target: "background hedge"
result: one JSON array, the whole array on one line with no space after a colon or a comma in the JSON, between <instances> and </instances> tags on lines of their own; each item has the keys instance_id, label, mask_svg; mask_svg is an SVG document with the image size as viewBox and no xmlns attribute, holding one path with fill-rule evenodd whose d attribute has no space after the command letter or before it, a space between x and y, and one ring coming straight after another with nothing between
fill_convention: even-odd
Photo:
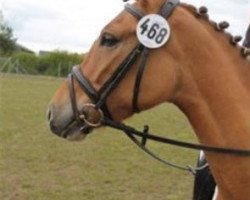
<instances>
[{"instance_id":1,"label":"background hedge","mask_svg":"<svg viewBox=\"0 0 250 200\"><path fill-rule=\"evenodd\" d=\"M9 58L1 59L3 60L0 64L0 68L1 72L11 72L16 73L18 72L32 74L37 74L53 76L66 76L70 71L72 67L73 66L82 62L84 58L84 55L76 54L72 54L67 52L61 51L56 51L54 52L48 53L41 55L37 55L29 53L21 52L16 53L14 54Z\"/></svg>"}]
</instances>

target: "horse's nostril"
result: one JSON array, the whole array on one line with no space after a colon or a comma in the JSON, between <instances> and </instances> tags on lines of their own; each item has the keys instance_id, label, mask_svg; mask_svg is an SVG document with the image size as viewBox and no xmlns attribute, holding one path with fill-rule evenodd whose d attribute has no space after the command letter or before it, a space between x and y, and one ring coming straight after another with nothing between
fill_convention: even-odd
<instances>
[{"instance_id":1,"label":"horse's nostril","mask_svg":"<svg viewBox=\"0 0 250 200\"><path fill-rule=\"evenodd\" d=\"M56 134L58 134L58 129L55 125L53 118L52 108L50 106L47 111L47 119L49 123L49 126L52 132Z\"/></svg>"},{"instance_id":2,"label":"horse's nostril","mask_svg":"<svg viewBox=\"0 0 250 200\"><path fill-rule=\"evenodd\" d=\"M51 121L52 119L52 113L50 109L48 109L47 112L47 117L48 121Z\"/></svg>"},{"instance_id":3,"label":"horse's nostril","mask_svg":"<svg viewBox=\"0 0 250 200\"><path fill-rule=\"evenodd\" d=\"M48 108L47 113L47 118L49 122L53 121L54 119L54 110L52 105L51 104Z\"/></svg>"},{"instance_id":4,"label":"horse's nostril","mask_svg":"<svg viewBox=\"0 0 250 200\"><path fill-rule=\"evenodd\" d=\"M54 133L58 135L60 135L61 130L56 126L55 125L53 121L54 120L50 120L49 124L50 128L50 130Z\"/></svg>"}]
</instances>

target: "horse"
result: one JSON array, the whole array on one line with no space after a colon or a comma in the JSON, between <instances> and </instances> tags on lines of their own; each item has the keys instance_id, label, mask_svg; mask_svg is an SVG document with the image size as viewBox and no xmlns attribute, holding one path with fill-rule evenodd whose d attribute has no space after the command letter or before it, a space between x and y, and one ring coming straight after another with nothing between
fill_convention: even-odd
<instances>
[{"instance_id":1,"label":"horse","mask_svg":"<svg viewBox=\"0 0 250 200\"><path fill-rule=\"evenodd\" d=\"M103 123L104 119L115 122L119 122L131 116L137 112L146 110L165 102L173 103L186 115L200 143L204 145L233 149L250 150L250 73L249 50L238 45L239 38L231 35L224 30L229 26L224 22L218 24L210 20L205 7L198 9L190 5L173 0L137 0L123 11L102 30L100 35L94 43L84 61L78 66L73 68L72 72L55 94L50 103L48 110L48 120L53 133L70 140L82 140L95 128L109 123ZM249 157L233 154L223 154L205 151L205 155L218 187L218 193L217 200L245 200L250 199L250 161ZM149 24L155 17L159 21ZM163 16L160 21L159 15Z\"/></svg>"}]
</instances>

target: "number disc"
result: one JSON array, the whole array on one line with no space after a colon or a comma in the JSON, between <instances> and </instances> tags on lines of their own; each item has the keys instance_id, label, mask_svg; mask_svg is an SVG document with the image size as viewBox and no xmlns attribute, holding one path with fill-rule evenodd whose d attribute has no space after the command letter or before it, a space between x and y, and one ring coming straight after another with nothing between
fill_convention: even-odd
<instances>
[{"instance_id":1,"label":"number disc","mask_svg":"<svg viewBox=\"0 0 250 200\"><path fill-rule=\"evenodd\" d=\"M159 48L163 46L169 40L170 34L170 27L166 19L165 20L162 16L155 14L150 14L145 16L138 22L136 33L137 31L137 36L140 42L145 46L149 48Z\"/></svg>"}]
</instances>

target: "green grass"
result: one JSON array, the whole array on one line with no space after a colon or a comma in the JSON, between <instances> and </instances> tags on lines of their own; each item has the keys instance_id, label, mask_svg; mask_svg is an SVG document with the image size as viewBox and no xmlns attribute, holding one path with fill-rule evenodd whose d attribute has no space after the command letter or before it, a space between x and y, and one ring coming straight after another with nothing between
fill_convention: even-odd
<instances>
[{"instance_id":1,"label":"green grass","mask_svg":"<svg viewBox=\"0 0 250 200\"><path fill-rule=\"evenodd\" d=\"M61 139L50 133L46 120L46 110L48 102L62 81L61 79L46 77L12 75L0 74L0 106L1 111L0 118L0 200L187 200L192 198L193 176L187 173L167 167L151 158L142 152L123 135L116 131L107 128L103 128L94 132L83 142L74 143ZM186 119L180 111L171 105L163 105L129 119L127 123L140 128L146 123L151 125L152 131L166 136L187 141L195 141L193 133ZM181 164L195 164L197 152L172 147L165 145L150 142L149 146L161 156L168 159Z\"/></svg>"}]
</instances>

